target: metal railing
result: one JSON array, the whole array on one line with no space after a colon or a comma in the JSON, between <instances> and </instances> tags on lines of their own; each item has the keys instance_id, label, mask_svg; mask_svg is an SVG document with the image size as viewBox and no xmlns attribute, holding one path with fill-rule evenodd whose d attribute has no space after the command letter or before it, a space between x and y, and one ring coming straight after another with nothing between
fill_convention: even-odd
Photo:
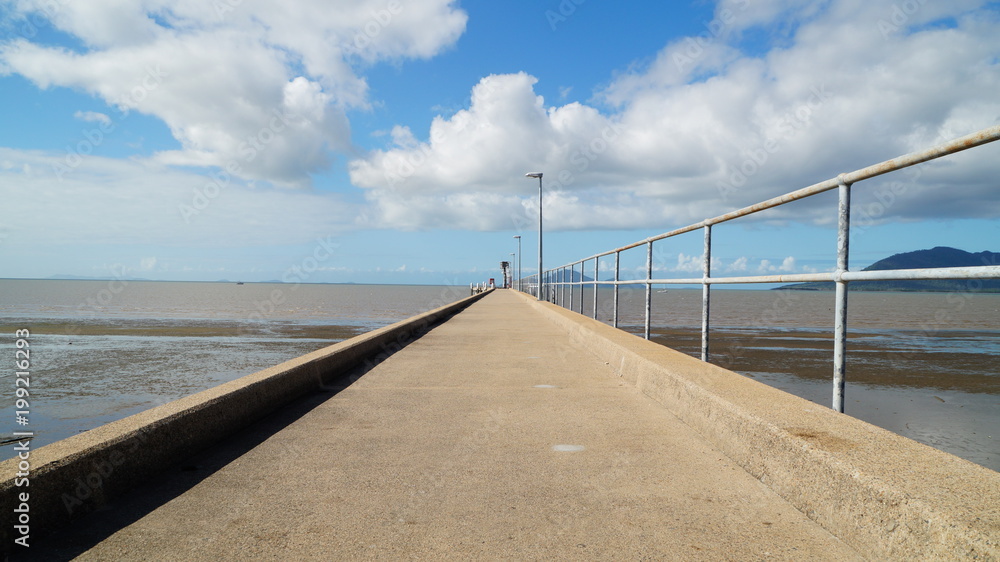
<instances>
[{"instance_id":1,"label":"metal railing","mask_svg":"<svg viewBox=\"0 0 1000 562\"><path fill-rule=\"evenodd\" d=\"M701 360L709 361L711 286L717 284L829 282L835 282L835 300L833 409L843 413L846 365L847 313L848 284L853 281L961 279L1000 279L1000 266L992 265L983 266L871 271L849 271L849 255L851 188L856 183L985 144L1000 140L1000 126L994 126L934 147L875 164L753 205L548 270L542 273L544 300L565 304L568 291L570 310L574 309L576 287L580 288L580 312L583 313L583 286L593 286L594 318L597 318L598 286L613 285L613 327L619 327L619 288L623 285L645 285L645 314L644 337L650 339L652 285L702 285ZM713 226L822 193L834 189L839 191L836 268L833 272L783 275L767 275L732 277L712 277L711 268L712 230ZM704 231L703 275L699 278L653 279L653 243L700 229ZM645 279L621 280L621 252L644 245L646 249ZM600 259L614 255L614 281L599 281ZM522 279L522 289L537 297L538 273ZM585 272L589 262L593 262L593 280L585 281Z\"/></svg>"}]
</instances>

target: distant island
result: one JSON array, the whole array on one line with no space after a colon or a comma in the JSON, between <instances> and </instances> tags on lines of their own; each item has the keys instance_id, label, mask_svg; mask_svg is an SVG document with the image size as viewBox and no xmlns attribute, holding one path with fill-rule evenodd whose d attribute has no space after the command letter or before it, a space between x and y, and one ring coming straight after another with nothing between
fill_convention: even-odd
<instances>
[{"instance_id":1,"label":"distant island","mask_svg":"<svg viewBox=\"0 0 1000 562\"><path fill-rule=\"evenodd\" d=\"M863 269L867 271L995 265L1000 264L1000 253L985 251L977 253L972 253L949 247L937 247L930 249L897 254L879 261ZM968 280L958 279L954 280L901 280L879 281L855 281L848 284L849 291L896 291L919 292L981 292L996 293L1000 292L1000 279ZM833 291L835 287L834 282L811 282L781 286L775 290Z\"/></svg>"}]
</instances>

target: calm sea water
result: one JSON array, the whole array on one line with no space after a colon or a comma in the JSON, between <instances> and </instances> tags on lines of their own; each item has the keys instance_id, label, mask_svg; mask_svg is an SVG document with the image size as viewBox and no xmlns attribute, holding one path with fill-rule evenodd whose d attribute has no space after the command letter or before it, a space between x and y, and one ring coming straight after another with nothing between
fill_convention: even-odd
<instances>
[{"instance_id":1,"label":"calm sea water","mask_svg":"<svg viewBox=\"0 0 1000 562\"><path fill-rule=\"evenodd\" d=\"M14 359L14 330L30 329L31 371L30 429L37 433L33 446L37 447L223 383L468 296L468 287L377 285L322 285L36 280L0 280L0 333L6 334L0 347ZM0 411L9 413L11 419L0 426L0 436L22 429L14 426L14 372L7 368L0 373L0 383L9 387L0 394ZM0 447L0 459L13 457L12 446Z\"/></svg>"},{"instance_id":2,"label":"calm sea water","mask_svg":"<svg viewBox=\"0 0 1000 562\"><path fill-rule=\"evenodd\" d=\"M845 413L1000 472L1000 294L851 292L849 296L849 329ZM710 349L711 362L828 407L832 404L834 297L833 292L714 290L712 294ZM701 289L657 289L652 295L652 340L700 358ZM644 331L645 289L620 291L620 326L637 335ZM596 318L611 323L614 311L611 288L599 291ZM583 314L594 316L593 291L586 287L583 293ZM580 292L575 292L573 310L581 311ZM562 303L568 307L568 294Z\"/></svg>"},{"instance_id":3,"label":"calm sea water","mask_svg":"<svg viewBox=\"0 0 1000 562\"><path fill-rule=\"evenodd\" d=\"M225 382L464 297L468 287L373 285L291 285L269 284L0 280L0 334L27 327L32 331L32 381L31 428L37 432L36 447ZM972 294L850 293L847 413L996 470L1000 465L1000 295ZM712 362L826 406L831 404L833 293L717 290L712 293ZM669 290L653 294L653 340L699 357L701 290ZM621 326L634 333L642 332L644 297L642 289L621 291ZM0 372L0 384L7 380L12 390L0 393L0 411L13 412L13 372ZM596 317L610 323L612 316L611 291L600 291ZM584 314L593 315L593 292L584 291ZM0 458L12 457L12 447L0 447ZM18 430L11 421L0 433ZM578 293L573 309L580 310Z\"/></svg>"}]
</instances>

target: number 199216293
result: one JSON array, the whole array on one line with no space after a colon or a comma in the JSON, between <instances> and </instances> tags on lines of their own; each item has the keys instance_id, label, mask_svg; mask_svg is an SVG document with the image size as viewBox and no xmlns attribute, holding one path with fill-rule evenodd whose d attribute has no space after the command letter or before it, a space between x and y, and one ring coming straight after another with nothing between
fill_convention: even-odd
<instances>
[{"instance_id":1,"label":"number 199216293","mask_svg":"<svg viewBox=\"0 0 1000 562\"><path fill-rule=\"evenodd\" d=\"M15 420L18 425L24 426L28 425L28 417L30 413L29 393L30 383L30 345L29 341L30 331L25 329L15 331L15 366L17 370L15 382Z\"/></svg>"}]
</instances>

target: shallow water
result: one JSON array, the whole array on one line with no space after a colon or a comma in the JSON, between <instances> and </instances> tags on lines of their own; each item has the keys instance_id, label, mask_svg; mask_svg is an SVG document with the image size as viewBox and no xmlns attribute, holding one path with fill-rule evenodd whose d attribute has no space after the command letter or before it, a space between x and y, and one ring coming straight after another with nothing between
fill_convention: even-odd
<instances>
[{"instance_id":1,"label":"shallow water","mask_svg":"<svg viewBox=\"0 0 1000 562\"><path fill-rule=\"evenodd\" d=\"M0 333L12 335L0 347L13 358L13 330L31 328L32 389L30 429L36 431L36 447L286 361L353 336L457 300L469 294L466 287L129 282L0 280ZM1000 472L1000 295L885 293L850 293L846 413ZM712 308L712 362L825 406L832 402L833 293L714 290ZM700 357L701 290L670 290L653 293L653 340ZM621 326L634 333L642 333L644 290L621 291ZM13 371L0 372L0 385L11 389L0 394L0 411L13 412ZM597 317L609 323L614 315L610 290L600 290ZM593 315L593 292L584 291L584 314ZM0 448L0 459L13 455L11 446ZM580 310L580 292L575 293L574 309ZM16 431L12 424L0 431Z\"/></svg>"},{"instance_id":2,"label":"shallow water","mask_svg":"<svg viewBox=\"0 0 1000 562\"><path fill-rule=\"evenodd\" d=\"M849 306L845 413L1000 472L1000 295L961 293L849 293ZM832 404L833 342L833 292L713 290L711 299L710 362L828 407ZM700 358L701 289L660 289L653 292L651 340ZM645 290L622 290L620 294L620 325L636 335L643 334ZM596 317L610 323L613 318L612 290L600 290ZM593 317L593 291L583 291L583 313ZM580 292L574 292L574 309L580 311Z\"/></svg>"},{"instance_id":3,"label":"shallow water","mask_svg":"<svg viewBox=\"0 0 1000 562\"><path fill-rule=\"evenodd\" d=\"M365 332L457 300L467 294L467 287L258 284L0 280L0 333L9 335L0 351L14 357L13 334L20 329L30 329L31 371L30 423L28 427L0 427L5 432L28 430L35 431L34 448L295 358ZM10 389L0 395L0 411L14 412L14 373L0 372L0 383ZM12 446L0 447L0 459L13 456Z\"/></svg>"}]
</instances>

